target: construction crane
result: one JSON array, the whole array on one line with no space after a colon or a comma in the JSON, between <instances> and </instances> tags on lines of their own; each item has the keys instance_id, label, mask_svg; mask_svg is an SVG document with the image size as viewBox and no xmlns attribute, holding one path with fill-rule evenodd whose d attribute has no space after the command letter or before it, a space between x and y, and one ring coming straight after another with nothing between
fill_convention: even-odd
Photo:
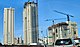
<instances>
[{"instance_id":1,"label":"construction crane","mask_svg":"<svg viewBox=\"0 0 80 47\"><path fill-rule=\"evenodd\" d=\"M36 1L37 4L38 2L38 0L33 0L31 1ZM31 0L28 0L29 3Z\"/></svg>"},{"instance_id":2,"label":"construction crane","mask_svg":"<svg viewBox=\"0 0 80 47\"><path fill-rule=\"evenodd\" d=\"M56 19L47 19L44 21L52 21L53 23L54 26L54 21L56 20L60 20L65 19L67 18L60 18Z\"/></svg>"},{"instance_id":3,"label":"construction crane","mask_svg":"<svg viewBox=\"0 0 80 47\"><path fill-rule=\"evenodd\" d=\"M52 21L53 22L53 26L55 21L56 20L60 20L65 19L67 18L59 18L57 19L47 19L44 21ZM54 32L54 34L57 34L55 32ZM55 35L54 39L56 36L57 35ZM48 38L47 41L48 43ZM56 39L55 38L55 40L56 40ZM54 43L55 45L55 42Z\"/></svg>"},{"instance_id":4,"label":"construction crane","mask_svg":"<svg viewBox=\"0 0 80 47\"><path fill-rule=\"evenodd\" d=\"M73 16L72 15L61 12L54 10L54 12L56 12L67 16L67 19L69 27L69 32L68 32L70 37L71 34L71 26L69 20L70 22L70 18L68 17L75 17Z\"/></svg>"},{"instance_id":5,"label":"construction crane","mask_svg":"<svg viewBox=\"0 0 80 47\"><path fill-rule=\"evenodd\" d=\"M29 2L30 0L27 1Z\"/></svg>"},{"instance_id":6,"label":"construction crane","mask_svg":"<svg viewBox=\"0 0 80 47\"><path fill-rule=\"evenodd\" d=\"M67 16L67 21L69 22L70 20L69 15L71 17L75 17L73 16L72 15L61 12L54 10L52 11L62 14Z\"/></svg>"}]
</instances>

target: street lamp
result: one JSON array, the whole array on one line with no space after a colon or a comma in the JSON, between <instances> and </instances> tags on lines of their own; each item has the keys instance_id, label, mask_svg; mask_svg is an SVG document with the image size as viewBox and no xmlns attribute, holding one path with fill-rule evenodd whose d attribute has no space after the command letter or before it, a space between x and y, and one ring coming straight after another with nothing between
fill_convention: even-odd
<instances>
[{"instance_id":1,"label":"street lamp","mask_svg":"<svg viewBox=\"0 0 80 47\"><path fill-rule=\"evenodd\" d=\"M43 31L41 31L42 37L41 35L42 39L43 45L44 43L44 36Z\"/></svg>"}]
</instances>

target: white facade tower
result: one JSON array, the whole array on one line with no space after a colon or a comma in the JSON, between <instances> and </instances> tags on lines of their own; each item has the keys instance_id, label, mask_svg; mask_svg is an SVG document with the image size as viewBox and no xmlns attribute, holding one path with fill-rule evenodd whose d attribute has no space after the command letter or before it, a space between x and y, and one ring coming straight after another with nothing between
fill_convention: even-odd
<instances>
[{"instance_id":1,"label":"white facade tower","mask_svg":"<svg viewBox=\"0 0 80 47\"><path fill-rule=\"evenodd\" d=\"M14 8L4 8L4 44L6 45L10 45L14 44Z\"/></svg>"},{"instance_id":2,"label":"white facade tower","mask_svg":"<svg viewBox=\"0 0 80 47\"><path fill-rule=\"evenodd\" d=\"M38 10L37 6L38 8L37 3L33 2L25 2L24 6L23 15L23 25L24 37L24 45L27 45L31 43L37 43L38 41Z\"/></svg>"}]
</instances>

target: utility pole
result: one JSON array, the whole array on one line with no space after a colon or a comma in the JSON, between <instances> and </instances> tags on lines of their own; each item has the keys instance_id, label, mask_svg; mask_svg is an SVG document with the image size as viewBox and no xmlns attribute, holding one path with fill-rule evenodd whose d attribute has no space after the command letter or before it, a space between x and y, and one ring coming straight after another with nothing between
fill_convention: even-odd
<instances>
[{"instance_id":1,"label":"utility pole","mask_svg":"<svg viewBox=\"0 0 80 47\"><path fill-rule=\"evenodd\" d=\"M46 46L48 47L48 33L47 28L46 30L47 42Z\"/></svg>"},{"instance_id":2,"label":"utility pole","mask_svg":"<svg viewBox=\"0 0 80 47\"><path fill-rule=\"evenodd\" d=\"M44 43L44 39L43 41L44 37L43 31L41 31L42 37L41 35L42 39L43 43Z\"/></svg>"}]
</instances>

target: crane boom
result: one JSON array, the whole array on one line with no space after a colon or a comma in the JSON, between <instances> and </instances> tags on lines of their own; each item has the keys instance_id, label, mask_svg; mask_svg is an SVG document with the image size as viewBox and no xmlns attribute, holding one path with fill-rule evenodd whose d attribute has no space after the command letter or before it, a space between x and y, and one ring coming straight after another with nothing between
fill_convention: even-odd
<instances>
[{"instance_id":1,"label":"crane boom","mask_svg":"<svg viewBox=\"0 0 80 47\"><path fill-rule=\"evenodd\" d=\"M44 20L47 21L58 20L67 19L65 18L59 18L57 19L48 19Z\"/></svg>"},{"instance_id":2,"label":"crane boom","mask_svg":"<svg viewBox=\"0 0 80 47\"><path fill-rule=\"evenodd\" d=\"M60 20L65 19L67 18L60 18L56 19L47 19L44 21L52 21L53 23L54 26L54 21L56 20Z\"/></svg>"},{"instance_id":3,"label":"crane boom","mask_svg":"<svg viewBox=\"0 0 80 47\"><path fill-rule=\"evenodd\" d=\"M54 12L56 12L67 16L67 21L70 21L69 16L71 17L75 17L73 16L72 15L61 12L54 10Z\"/></svg>"},{"instance_id":4,"label":"crane boom","mask_svg":"<svg viewBox=\"0 0 80 47\"><path fill-rule=\"evenodd\" d=\"M61 12L55 10L53 11L61 14L66 15L73 17L75 16L72 16L72 15Z\"/></svg>"}]
</instances>

